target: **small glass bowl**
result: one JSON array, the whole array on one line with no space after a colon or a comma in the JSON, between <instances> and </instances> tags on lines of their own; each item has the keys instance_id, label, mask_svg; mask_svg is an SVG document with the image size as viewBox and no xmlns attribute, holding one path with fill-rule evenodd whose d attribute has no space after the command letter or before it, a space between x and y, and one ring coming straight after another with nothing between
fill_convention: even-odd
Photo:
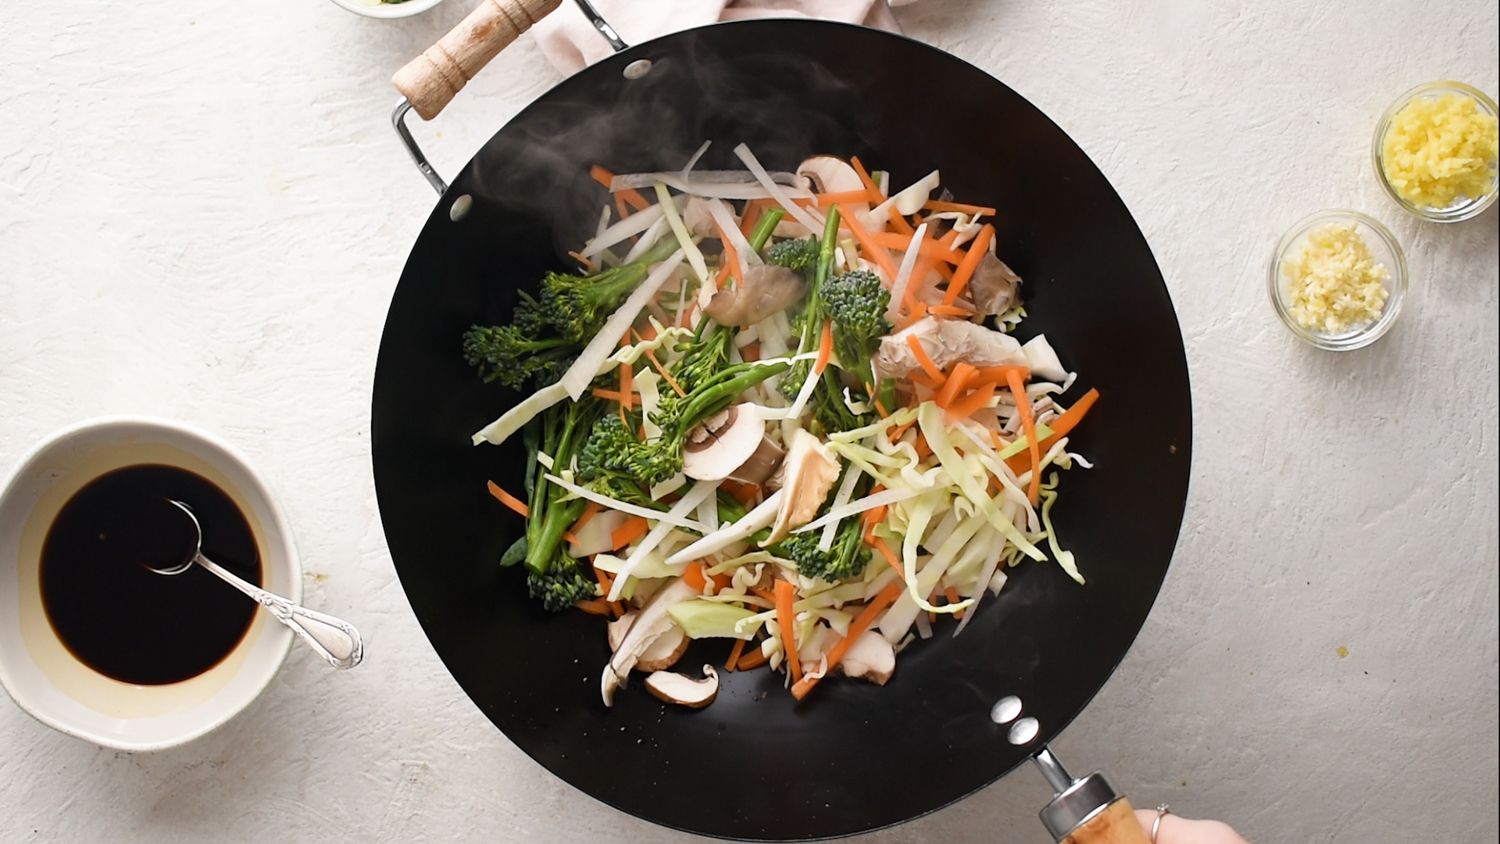
<instances>
[{"instance_id":1,"label":"small glass bowl","mask_svg":"<svg viewBox=\"0 0 1500 844\"><path fill-rule=\"evenodd\" d=\"M1333 209L1318 212L1299 221L1280 239L1270 262L1267 278L1267 289L1274 309L1285 325L1300 339L1319 348L1332 351L1350 351L1370 345L1390 330L1399 315L1408 285L1408 271L1403 251L1393 234L1381 223L1365 214L1350 210ZM1368 245L1373 258L1387 268L1389 275L1385 282L1387 299L1381 314L1375 321L1338 334L1329 334L1304 327L1291 315L1286 298L1286 285L1283 275L1283 265L1286 259L1302 247L1306 236L1313 228L1329 223L1353 223Z\"/></svg>"},{"instance_id":2,"label":"small glass bowl","mask_svg":"<svg viewBox=\"0 0 1500 844\"><path fill-rule=\"evenodd\" d=\"M1420 85L1402 94L1384 113L1377 124L1372 145L1372 158L1378 181L1393 201L1406 211L1424 220L1442 223L1461 222L1477 216L1495 202L1500 193L1500 176L1492 166L1490 188L1479 197L1466 197L1445 208L1437 208L1415 204L1403 197L1387 179L1384 163L1384 141L1397 114L1415 99L1454 94L1472 99L1481 111L1493 116L1500 114L1495 101L1479 89L1457 81L1443 80Z\"/></svg>"}]
</instances>

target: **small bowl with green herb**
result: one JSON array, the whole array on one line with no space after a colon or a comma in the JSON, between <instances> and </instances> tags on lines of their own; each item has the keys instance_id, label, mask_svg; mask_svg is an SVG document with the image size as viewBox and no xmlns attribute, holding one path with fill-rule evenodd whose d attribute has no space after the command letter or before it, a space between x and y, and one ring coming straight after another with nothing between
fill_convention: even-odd
<instances>
[{"instance_id":1,"label":"small bowl with green herb","mask_svg":"<svg viewBox=\"0 0 1500 844\"><path fill-rule=\"evenodd\" d=\"M333 0L338 6L360 15L373 18L392 19L410 17L426 11L439 4L443 0Z\"/></svg>"}]
</instances>

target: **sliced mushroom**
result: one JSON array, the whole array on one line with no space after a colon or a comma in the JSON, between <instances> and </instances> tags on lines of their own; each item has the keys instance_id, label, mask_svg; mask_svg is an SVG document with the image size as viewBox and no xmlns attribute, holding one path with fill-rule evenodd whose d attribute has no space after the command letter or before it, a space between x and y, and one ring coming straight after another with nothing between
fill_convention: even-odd
<instances>
[{"instance_id":1,"label":"sliced mushroom","mask_svg":"<svg viewBox=\"0 0 1500 844\"><path fill-rule=\"evenodd\" d=\"M713 295L704 313L719 323L726 326L747 327L783 311L801 299L806 291L806 284L801 274L779 265L758 264L748 268L743 279L736 286L722 288Z\"/></svg>"},{"instance_id":2,"label":"sliced mushroom","mask_svg":"<svg viewBox=\"0 0 1500 844\"><path fill-rule=\"evenodd\" d=\"M876 369L882 377L901 378L918 369L920 365L909 343L909 338L914 336L919 339L926 353L937 367L945 369L961 360L977 367L996 366L1027 366L1028 362L1019 342L1006 334L972 322L926 317L903 330L883 338L875 357Z\"/></svg>"},{"instance_id":3,"label":"sliced mushroom","mask_svg":"<svg viewBox=\"0 0 1500 844\"><path fill-rule=\"evenodd\" d=\"M709 201L696 196L690 196L685 205L682 214L683 223L690 233L699 237L709 237L716 236L716 230L713 216L708 206Z\"/></svg>"},{"instance_id":4,"label":"sliced mushroom","mask_svg":"<svg viewBox=\"0 0 1500 844\"><path fill-rule=\"evenodd\" d=\"M627 612L620 617L607 623L606 628L607 642L612 653L616 652L637 617L637 613Z\"/></svg>"},{"instance_id":5,"label":"sliced mushroom","mask_svg":"<svg viewBox=\"0 0 1500 844\"><path fill-rule=\"evenodd\" d=\"M778 444L767 435L763 434L760 443L748 459L729 475L730 479L741 483L754 484L763 484L779 468L785 453Z\"/></svg>"},{"instance_id":6,"label":"sliced mushroom","mask_svg":"<svg viewBox=\"0 0 1500 844\"><path fill-rule=\"evenodd\" d=\"M1004 314L1014 303L1022 279L1002 261L992 254L986 253L981 259L965 291L969 295L980 313L996 316Z\"/></svg>"},{"instance_id":7,"label":"sliced mushroom","mask_svg":"<svg viewBox=\"0 0 1500 844\"><path fill-rule=\"evenodd\" d=\"M1058 356L1044 335L1038 335L1022 345L1022 350L1027 360L1033 376L1041 379L1060 382L1067 378L1068 372L1062 365Z\"/></svg>"},{"instance_id":8,"label":"sliced mushroom","mask_svg":"<svg viewBox=\"0 0 1500 844\"><path fill-rule=\"evenodd\" d=\"M792 529L811 521L839 477L840 465L835 455L815 436L799 428L794 434L782 467L781 503L769 537L761 545L766 547L785 538Z\"/></svg>"},{"instance_id":9,"label":"sliced mushroom","mask_svg":"<svg viewBox=\"0 0 1500 844\"><path fill-rule=\"evenodd\" d=\"M779 221L772 233L778 238L805 238L811 236L812 232L794 219L787 217Z\"/></svg>"},{"instance_id":10,"label":"sliced mushroom","mask_svg":"<svg viewBox=\"0 0 1500 844\"><path fill-rule=\"evenodd\" d=\"M711 417L689 432L683 451L683 473L690 478L713 481L725 479L749 460L759 448L765 436L765 426L754 403L746 402L728 408Z\"/></svg>"},{"instance_id":11,"label":"sliced mushroom","mask_svg":"<svg viewBox=\"0 0 1500 844\"><path fill-rule=\"evenodd\" d=\"M675 625L667 610L670 606L696 596L696 591L679 577L658 593L639 613L610 660L606 665L601 676L601 696L605 706L612 706L614 692L623 685L625 680L640 658L656 639Z\"/></svg>"},{"instance_id":12,"label":"sliced mushroom","mask_svg":"<svg viewBox=\"0 0 1500 844\"><path fill-rule=\"evenodd\" d=\"M819 193L841 193L864 190L864 184L850 164L839 158L832 156L814 156L803 161L797 168L797 174L807 178L811 183L812 191Z\"/></svg>"},{"instance_id":13,"label":"sliced mushroom","mask_svg":"<svg viewBox=\"0 0 1500 844\"><path fill-rule=\"evenodd\" d=\"M699 681L681 674L665 671L657 671L649 675L645 682L646 688L652 695L665 702L696 709L704 708L715 700L719 684L717 673L713 667L705 664L702 669L705 676Z\"/></svg>"},{"instance_id":14,"label":"sliced mushroom","mask_svg":"<svg viewBox=\"0 0 1500 844\"><path fill-rule=\"evenodd\" d=\"M839 668L850 678L861 678L882 686L891 678L895 665L895 652L890 642L877 632L867 630L858 637L845 653Z\"/></svg>"},{"instance_id":15,"label":"sliced mushroom","mask_svg":"<svg viewBox=\"0 0 1500 844\"><path fill-rule=\"evenodd\" d=\"M674 624L660 635L641 655L634 669L647 673L671 668L685 653L690 641L681 628Z\"/></svg>"}]
</instances>

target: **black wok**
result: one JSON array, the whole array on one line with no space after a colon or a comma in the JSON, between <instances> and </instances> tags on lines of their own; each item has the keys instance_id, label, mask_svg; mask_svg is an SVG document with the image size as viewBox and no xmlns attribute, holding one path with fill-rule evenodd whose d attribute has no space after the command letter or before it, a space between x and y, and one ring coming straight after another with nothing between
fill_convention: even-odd
<instances>
[{"instance_id":1,"label":"black wok","mask_svg":"<svg viewBox=\"0 0 1500 844\"><path fill-rule=\"evenodd\" d=\"M839 836L899 823L968 796L1038 753L1059 791L1071 784L1044 749L1106 682L1142 626L1165 576L1183 515L1191 455L1189 383L1180 333L1164 283L1142 234L1105 178L1062 130L1015 92L971 65L924 44L880 31L825 22L778 20L718 25L679 33L625 49L558 84L501 128L448 185L426 170L443 194L412 250L390 306L375 375L372 432L375 481L386 537L403 586L428 638L462 688L507 737L543 766L589 795L645 820L708 835L769 840ZM518 396L478 380L459 355L459 335L469 324L506 321L516 297L591 232L605 193L587 177L591 163L620 172L678 168L704 138L715 142L703 167L737 167L728 150L744 140L769 168L791 168L808 153L856 154L904 185L937 167L957 198L998 207L998 253L1026 279L1023 337L1044 331L1081 380L1070 395L1097 386L1103 398L1074 441L1097 468L1067 473L1056 517L1059 534L1077 555L1088 585L1075 585L1053 564L1023 564L958 639L942 633L905 651L889 686L830 680L797 705L769 671L726 674L717 702L702 712L672 709L632 687L608 710L599 702L598 675L609 654L600 620L578 613L548 615L527 598L520 572L496 564L522 525L485 494L486 479L521 489L522 448L470 445L469 435L505 410ZM1017 695L1040 730L1016 745L990 717L992 703ZM456 88L450 80L404 91L430 116ZM448 50L467 77L495 50ZM722 642L697 644L683 665L724 660ZM1085 779L1069 800L1099 799L1098 783ZM463 38L495 35L472 26Z\"/></svg>"}]
</instances>

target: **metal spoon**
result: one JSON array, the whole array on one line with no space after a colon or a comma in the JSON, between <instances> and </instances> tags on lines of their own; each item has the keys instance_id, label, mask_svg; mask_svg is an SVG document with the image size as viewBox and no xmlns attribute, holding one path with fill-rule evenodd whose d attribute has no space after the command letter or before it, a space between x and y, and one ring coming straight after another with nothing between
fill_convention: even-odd
<instances>
[{"instance_id":1,"label":"metal spoon","mask_svg":"<svg viewBox=\"0 0 1500 844\"><path fill-rule=\"evenodd\" d=\"M202 530L195 514L184 502L166 499L190 519L194 538L192 554L179 563L164 567L147 566L154 574L175 575L187 571L196 563L259 603L336 668L348 670L362 661L362 638L354 626L333 616L308 609L287 599L264 590L236 576L206 557L201 550Z\"/></svg>"}]
</instances>

